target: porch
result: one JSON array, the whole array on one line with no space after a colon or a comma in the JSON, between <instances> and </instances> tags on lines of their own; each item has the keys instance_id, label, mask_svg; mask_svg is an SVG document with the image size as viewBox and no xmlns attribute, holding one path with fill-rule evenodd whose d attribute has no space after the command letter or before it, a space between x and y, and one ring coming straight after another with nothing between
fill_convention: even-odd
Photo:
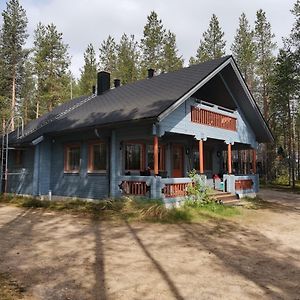
<instances>
[{"instance_id":1,"label":"porch","mask_svg":"<svg viewBox=\"0 0 300 300\"><path fill-rule=\"evenodd\" d=\"M258 192L258 176L256 173L256 152L250 145L238 143L227 143L223 140L213 139L203 139L197 140L194 136L181 134L166 133L161 137L155 136L151 138L147 137L138 140L126 139L120 141L120 163L122 167L119 174L116 179L116 183L120 194L147 197L155 199L163 199L166 204L179 203L187 194L189 185L193 182L188 176L191 170L195 170L203 179L206 185L217 191L227 192L236 195L240 198L246 195L253 196Z\"/></svg>"}]
</instances>

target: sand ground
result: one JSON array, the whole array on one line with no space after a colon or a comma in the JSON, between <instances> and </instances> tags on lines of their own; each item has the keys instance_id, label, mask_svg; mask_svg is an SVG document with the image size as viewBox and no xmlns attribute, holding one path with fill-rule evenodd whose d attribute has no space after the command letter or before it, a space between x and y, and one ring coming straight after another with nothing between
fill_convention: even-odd
<instances>
[{"instance_id":1,"label":"sand ground","mask_svg":"<svg viewBox=\"0 0 300 300\"><path fill-rule=\"evenodd\" d=\"M260 299L300 299L300 195L263 190L260 195L266 200L274 203L269 207L256 210L248 210L242 215L229 220L209 220L194 224L169 224L121 223L103 222L70 214L33 209L26 210L10 206L0 205L0 274L8 274L24 290L23 299L79 299Z\"/></svg>"}]
</instances>

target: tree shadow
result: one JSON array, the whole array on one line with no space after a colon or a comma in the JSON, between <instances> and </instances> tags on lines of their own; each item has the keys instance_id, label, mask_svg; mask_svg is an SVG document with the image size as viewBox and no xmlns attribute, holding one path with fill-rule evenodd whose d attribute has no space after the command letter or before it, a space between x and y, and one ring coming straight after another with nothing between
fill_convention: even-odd
<instances>
[{"instance_id":1,"label":"tree shadow","mask_svg":"<svg viewBox=\"0 0 300 300\"><path fill-rule=\"evenodd\" d=\"M191 225L185 224L179 224L178 227L183 234L185 238L197 248L201 249L205 248L208 252L213 254L220 259L225 266L232 271L241 275L246 279L251 281L261 288L271 299L298 299L300 288L300 269L297 265L296 257L300 258L300 251L294 250L289 251L288 255L281 253L280 245L259 232L242 227L237 224L223 220L216 225L215 223L209 230L204 224L195 224Z\"/></svg>"},{"instance_id":2,"label":"tree shadow","mask_svg":"<svg viewBox=\"0 0 300 300\"><path fill-rule=\"evenodd\" d=\"M168 286L175 299L184 299L184 298L180 293L180 292L172 280L169 275L164 269L160 263L154 257L147 248L139 237L135 229L126 221L125 223L128 229L139 246L154 266Z\"/></svg>"},{"instance_id":3,"label":"tree shadow","mask_svg":"<svg viewBox=\"0 0 300 300\"><path fill-rule=\"evenodd\" d=\"M72 215L61 223L61 214L35 209L23 210L10 221L0 226L0 272L6 272L19 281L26 291L34 292L37 297L43 299L106 299L104 267L104 259L101 222L89 219L82 219ZM81 267L84 271L80 272Z\"/></svg>"}]
</instances>

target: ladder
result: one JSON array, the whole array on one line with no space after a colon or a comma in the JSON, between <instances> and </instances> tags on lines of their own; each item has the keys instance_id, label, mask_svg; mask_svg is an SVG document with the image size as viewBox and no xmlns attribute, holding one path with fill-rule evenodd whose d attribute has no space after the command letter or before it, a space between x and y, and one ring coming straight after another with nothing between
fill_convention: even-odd
<instances>
[{"instance_id":1,"label":"ladder","mask_svg":"<svg viewBox=\"0 0 300 300\"><path fill-rule=\"evenodd\" d=\"M0 180L1 183L0 188L0 192L2 193L6 193L7 191L8 175L10 175L11 174L8 172L8 168L9 150L11 150L15 148L9 147L9 135L12 131L12 125L14 120L16 120L18 125L16 130L17 138L23 137L24 133L24 122L22 117L20 116L14 116L13 118L9 119L9 120L6 126L4 126L4 132L2 133L1 150L1 159Z\"/></svg>"}]
</instances>

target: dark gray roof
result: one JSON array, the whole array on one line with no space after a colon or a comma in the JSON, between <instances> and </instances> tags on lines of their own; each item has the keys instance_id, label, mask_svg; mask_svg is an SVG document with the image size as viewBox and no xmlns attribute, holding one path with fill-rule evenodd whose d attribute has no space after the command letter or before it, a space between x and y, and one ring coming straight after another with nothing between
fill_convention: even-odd
<instances>
[{"instance_id":1,"label":"dark gray roof","mask_svg":"<svg viewBox=\"0 0 300 300\"><path fill-rule=\"evenodd\" d=\"M178 100L227 60L232 56L227 56L222 58L195 65L172 72L158 75L149 79L141 80L112 89L98 96L82 97L72 100L55 108L50 112L39 118L30 122L26 125L23 138L18 139L18 143L29 142L44 134L89 127L141 119L156 118Z\"/></svg>"}]
</instances>

